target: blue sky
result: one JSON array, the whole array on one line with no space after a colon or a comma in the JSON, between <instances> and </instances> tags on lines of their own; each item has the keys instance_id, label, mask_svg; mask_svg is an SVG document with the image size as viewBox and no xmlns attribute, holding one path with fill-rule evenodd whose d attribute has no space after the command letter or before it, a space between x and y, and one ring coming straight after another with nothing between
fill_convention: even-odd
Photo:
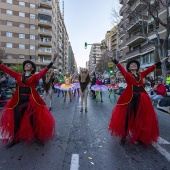
<instances>
[{"instance_id":1,"label":"blue sky","mask_svg":"<svg viewBox=\"0 0 170 170\"><path fill-rule=\"evenodd\" d=\"M88 49L84 49L84 43L86 42L90 44L100 42L105 38L105 33L113 27L111 20L111 16L112 10L114 7L115 9L119 8L119 5L118 0L64 0L64 18L69 38L75 57L78 67L85 67L85 64L87 60L88 62L91 45L86 48ZM62 0L60 0L60 5L62 5Z\"/></svg>"}]
</instances>

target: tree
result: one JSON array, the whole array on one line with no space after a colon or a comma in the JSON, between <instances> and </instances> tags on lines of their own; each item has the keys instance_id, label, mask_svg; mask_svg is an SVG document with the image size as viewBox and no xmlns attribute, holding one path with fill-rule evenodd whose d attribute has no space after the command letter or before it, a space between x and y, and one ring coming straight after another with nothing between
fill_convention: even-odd
<instances>
[{"instance_id":1,"label":"tree","mask_svg":"<svg viewBox=\"0 0 170 170\"><path fill-rule=\"evenodd\" d=\"M155 33L157 38L153 43L152 40L149 42L152 42L154 46L155 46L158 51L159 58L160 60L165 57L167 56L167 52L169 48L168 39L169 41L170 27L170 20L169 11L170 1L168 0L142 0L142 1L145 5L146 9L149 13L150 15L153 19L153 29ZM166 32L164 38L160 38L159 29L158 25L162 25L165 28ZM162 72L163 79L165 82L166 76L166 63L163 63ZM164 9L166 14L166 16L163 20L159 14L162 9Z\"/></svg>"},{"instance_id":2,"label":"tree","mask_svg":"<svg viewBox=\"0 0 170 170\"><path fill-rule=\"evenodd\" d=\"M10 68L11 69L14 71L21 73L23 73L23 66L20 64L16 64L18 65L11 65Z\"/></svg>"}]
</instances>

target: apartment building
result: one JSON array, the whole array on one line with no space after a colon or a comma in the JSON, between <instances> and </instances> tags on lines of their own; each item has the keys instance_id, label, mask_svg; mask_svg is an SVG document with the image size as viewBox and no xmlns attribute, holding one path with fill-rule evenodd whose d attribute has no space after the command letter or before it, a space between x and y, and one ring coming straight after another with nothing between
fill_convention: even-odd
<instances>
[{"instance_id":1,"label":"apartment building","mask_svg":"<svg viewBox=\"0 0 170 170\"><path fill-rule=\"evenodd\" d=\"M96 66L97 66L101 59L102 55L102 53L100 47L101 43L93 43L91 47L89 58L89 64L90 72L92 72L92 69L93 71Z\"/></svg>"},{"instance_id":2,"label":"apartment building","mask_svg":"<svg viewBox=\"0 0 170 170\"><path fill-rule=\"evenodd\" d=\"M114 26L111 30L107 31L106 35L105 33L105 38L102 42L103 44L103 41L106 45L109 51L112 51L113 57L117 58L116 57L117 53L117 46L118 36L117 38L118 27L116 26Z\"/></svg>"},{"instance_id":3,"label":"apartment building","mask_svg":"<svg viewBox=\"0 0 170 170\"><path fill-rule=\"evenodd\" d=\"M68 67L67 71L71 73L71 74L75 74L73 73L78 72L77 64L75 58L71 45L70 41L68 47Z\"/></svg>"},{"instance_id":4,"label":"apartment building","mask_svg":"<svg viewBox=\"0 0 170 170\"><path fill-rule=\"evenodd\" d=\"M119 51L118 52L118 47L117 43L118 39L117 35L118 30L118 26L114 26L111 30L107 31L106 35L105 33L105 38L101 41L102 47L103 45L102 50L103 48L102 53L102 57L101 61L103 66L102 67L103 70L109 70L108 63L109 62L111 61L111 57L113 58L117 58ZM107 47L107 50L105 50L105 47ZM108 52L109 50L109 54Z\"/></svg>"},{"instance_id":5,"label":"apartment building","mask_svg":"<svg viewBox=\"0 0 170 170\"><path fill-rule=\"evenodd\" d=\"M59 54L58 60L54 63L54 67L58 69L67 69L68 45L68 36L64 22L61 13L59 5L58 0L16 0L0 0L0 26L1 24L0 33L0 46L6 50L7 55L4 61L7 65L16 64L21 64L24 60L28 59L34 61L37 66L42 67L46 66L50 61L55 52Z\"/></svg>"},{"instance_id":6,"label":"apartment building","mask_svg":"<svg viewBox=\"0 0 170 170\"><path fill-rule=\"evenodd\" d=\"M153 26L155 24L153 19L149 14L146 8L146 5L140 0L119 0L119 1L122 6L119 12L122 17L122 19L118 26L119 47L118 47L121 52L118 58L122 63L125 62L125 63L133 59L140 61L141 65L142 68L146 68L148 67L158 60L158 56L156 56L154 52L155 46L149 41L153 41L156 39L156 35L154 31ZM162 25L156 23L156 25L160 38L160 39L164 39L166 31ZM162 18L160 19L164 20L166 16L166 12L160 2L159 7L159 13L158 15ZM154 72L151 75L161 74L160 70L156 69L158 70ZM143 35L143 30L146 34L147 36L147 40ZM155 1L153 1L154 5Z\"/></svg>"},{"instance_id":7,"label":"apartment building","mask_svg":"<svg viewBox=\"0 0 170 170\"><path fill-rule=\"evenodd\" d=\"M87 60L86 65L86 69L90 70L89 60L88 62Z\"/></svg>"}]
</instances>

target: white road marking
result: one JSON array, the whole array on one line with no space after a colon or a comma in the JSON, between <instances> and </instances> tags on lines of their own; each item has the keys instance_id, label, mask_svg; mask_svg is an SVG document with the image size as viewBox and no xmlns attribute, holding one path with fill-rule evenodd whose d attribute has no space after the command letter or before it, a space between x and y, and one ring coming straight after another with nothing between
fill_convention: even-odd
<instances>
[{"instance_id":1,"label":"white road marking","mask_svg":"<svg viewBox=\"0 0 170 170\"><path fill-rule=\"evenodd\" d=\"M169 142L164 139L160 137L158 139L158 143L161 144L170 144L170 142Z\"/></svg>"},{"instance_id":2,"label":"white road marking","mask_svg":"<svg viewBox=\"0 0 170 170\"><path fill-rule=\"evenodd\" d=\"M72 154L71 165L70 170L78 170L79 168L79 154Z\"/></svg>"},{"instance_id":3,"label":"white road marking","mask_svg":"<svg viewBox=\"0 0 170 170\"><path fill-rule=\"evenodd\" d=\"M153 144L153 145L159 152L160 153L169 161L170 161L170 153L168 152L158 144Z\"/></svg>"}]
</instances>

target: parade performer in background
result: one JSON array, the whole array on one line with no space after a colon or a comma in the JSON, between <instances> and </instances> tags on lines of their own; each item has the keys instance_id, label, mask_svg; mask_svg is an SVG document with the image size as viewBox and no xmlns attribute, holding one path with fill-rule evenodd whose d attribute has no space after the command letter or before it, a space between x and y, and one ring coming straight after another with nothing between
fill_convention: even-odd
<instances>
[{"instance_id":1,"label":"parade performer in background","mask_svg":"<svg viewBox=\"0 0 170 170\"><path fill-rule=\"evenodd\" d=\"M78 74L74 74L74 76L72 76L72 82L75 87L73 94L75 97L76 93L77 92L79 98L79 92L80 86L79 79L79 75Z\"/></svg>"},{"instance_id":2,"label":"parade performer in background","mask_svg":"<svg viewBox=\"0 0 170 170\"><path fill-rule=\"evenodd\" d=\"M53 69L49 69L45 75L45 77L44 75L42 79L43 81L43 85L44 91L43 98L45 101L47 96L49 93L49 99L50 101L49 106L49 110L53 109L52 108L52 102L53 88L55 79L54 75L54 71Z\"/></svg>"},{"instance_id":3,"label":"parade performer in background","mask_svg":"<svg viewBox=\"0 0 170 170\"><path fill-rule=\"evenodd\" d=\"M80 68L79 80L80 84L81 94L81 108L80 112L83 112L83 101L85 104L85 112L87 112L87 103L88 89L88 85L90 81L89 71L88 70L84 68Z\"/></svg>"},{"instance_id":4,"label":"parade performer in background","mask_svg":"<svg viewBox=\"0 0 170 170\"><path fill-rule=\"evenodd\" d=\"M0 69L1 69L12 77L16 79L18 84L15 92L11 100L9 100L3 110L0 121L0 136L10 143L5 147L9 148L13 146L17 143L24 140L28 142L29 141L35 138L37 143L40 147L44 147L44 141L50 139L54 136L55 128L55 121L52 115L44 102L36 90L36 86L40 78L42 78L45 74L50 68L53 64L58 54L54 54L54 56L50 64L41 71L35 75L36 68L35 64L29 60L24 60L23 65L24 74L18 73L10 69L3 64L1 59ZM5 50L0 50L3 51Z\"/></svg>"},{"instance_id":5,"label":"parade performer in background","mask_svg":"<svg viewBox=\"0 0 170 170\"><path fill-rule=\"evenodd\" d=\"M103 85L103 78L102 74L98 73L96 73L96 84L91 87L91 89L95 91L96 101L97 103L98 99L98 95L100 92L100 97L102 103L103 101L102 96L102 92L107 91L108 91L108 90L107 86Z\"/></svg>"},{"instance_id":6,"label":"parade performer in background","mask_svg":"<svg viewBox=\"0 0 170 170\"><path fill-rule=\"evenodd\" d=\"M130 141L133 145L134 142L138 142L143 144L146 145L152 144L153 142L157 142L157 141L159 134L158 122L156 114L151 101L148 95L143 86L143 79L158 66L167 58L165 58L160 62L156 63L155 65L151 66L142 72L138 72L140 67L140 63L136 60L131 60L133 61L128 62L126 67L127 71L121 66L115 58L113 61L119 69L123 75L127 83L127 87L121 95L117 103L112 112L112 116L110 120L109 127L110 130L112 135L122 137L121 142L124 145L126 141L126 137L128 136L130 137Z\"/></svg>"},{"instance_id":7,"label":"parade performer in background","mask_svg":"<svg viewBox=\"0 0 170 170\"><path fill-rule=\"evenodd\" d=\"M94 71L91 75L91 86L90 87L93 100L94 99L96 99L95 91L93 90L92 89L92 85L93 87L96 83L96 75Z\"/></svg>"},{"instance_id":8,"label":"parade performer in background","mask_svg":"<svg viewBox=\"0 0 170 170\"><path fill-rule=\"evenodd\" d=\"M72 84L71 85L72 79L72 75L71 77L69 72L66 72L64 79L64 83L62 84L60 89L64 91L64 103L66 101L67 91L69 93L70 101L71 103L72 101L72 91L73 91L75 86Z\"/></svg>"},{"instance_id":9,"label":"parade performer in background","mask_svg":"<svg viewBox=\"0 0 170 170\"><path fill-rule=\"evenodd\" d=\"M109 89L109 99L112 93L113 92L115 99L116 97L116 90L120 88L119 87L117 83L116 82L116 77L114 75L110 75L110 84L107 85L107 86Z\"/></svg>"},{"instance_id":10,"label":"parade performer in background","mask_svg":"<svg viewBox=\"0 0 170 170\"><path fill-rule=\"evenodd\" d=\"M61 90L61 86L64 82L64 78L62 74L60 72L57 77L56 84L55 83L54 88L57 89L58 96L58 98L61 92L63 96L64 98L64 92L65 91Z\"/></svg>"}]
</instances>

